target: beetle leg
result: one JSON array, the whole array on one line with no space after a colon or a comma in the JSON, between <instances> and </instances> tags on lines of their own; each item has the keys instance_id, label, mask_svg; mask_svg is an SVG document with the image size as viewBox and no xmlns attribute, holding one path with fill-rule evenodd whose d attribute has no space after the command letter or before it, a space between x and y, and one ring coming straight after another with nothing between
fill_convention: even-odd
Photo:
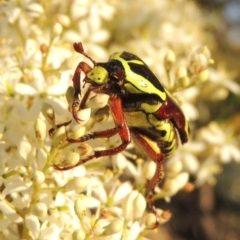
<instances>
[{"instance_id":1,"label":"beetle leg","mask_svg":"<svg viewBox=\"0 0 240 240\"><path fill-rule=\"evenodd\" d=\"M130 132L128 127L125 121L122 109L121 100L121 99L115 96L110 96L109 101L109 106L112 113L115 124L115 128L109 129L102 131L90 133L83 136L78 139L68 139L66 140L72 143L79 143L84 142L91 139L98 138L107 138L112 136L118 133L122 141L122 143L118 146L114 148L105 150L98 151L94 151L94 153L86 158L78 162L76 165L67 167L59 167L55 165L53 166L57 170L67 170L83 164L92 159L104 156L111 156L123 151L131 141Z\"/></svg>"},{"instance_id":2,"label":"beetle leg","mask_svg":"<svg viewBox=\"0 0 240 240\"><path fill-rule=\"evenodd\" d=\"M81 71L84 72L85 75L92 70L92 66L91 68L87 63L83 62L80 62L76 68L72 79L73 83L74 93L74 99L72 105L72 115L75 120L75 121L79 122L80 120L77 116L77 111L78 113L79 109L84 108L84 106L90 93L90 90L88 89L82 101L80 102L79 98L79 94L81 94L81 87L80 83Z\"/></svg>"},{"instance_id":3,"label":"beetle leg","mask_svg":"<svg viewBox=\"0 0 240 240\"><path fill-rule=\"evenodd\" d=\"M147 184L147 188L150 190L154 190L154 189L158 183L162 180L163 164L164 156L156 142L152 140L148 137L140 133L137 129L133 128L132 130L131 128L131 133L134 138L134 140L139 147L141 148L143 152L146 152L149 157L156 163L157 167L154 175L151 180L149 180Z\"/></svg>"},{"instance_id":4,"label":"beetle leg","mask_svg":"<svg viewBox=\"0 0 240 240\"><path fill-rule=\"evenodd\" d=\"M83 109L85 105L91 91L92 90L88 89L80 103L79 96L80 92L81 94L81 87L80 83L81 71L84 72L85 76L93 69L88 64L84 62L80 62L76 68L72 79L73 83L74 93L74 99L72 105L72 114L75 121L79 122L80 120L77 116L77 111L78 113L79 109ZM83 46L81 42L77 42L73 44L73 47L75 51L86 57L92 62L95 67L96 63L90 56L88 56L85 52Z\"/></svg>"},{"instance_id":5,"label":"beetle leg","mask_svg":"<svg viewBox=\"0 0 240 240\"><path fill-rule=\"evenodd\" d=\"M155 208L153 200L153 192L157 184L162 180L163 176L163 164L164 156L156 142L151 139L145 135L140 133L137 128L134 128L130 130L135 142L142 150L144 152L156 163L156 169L152 179L148 180L147 185L146 184L148 203L152 211L155 215L157 214ZM157 222L155 227L154 225L154 229L158 224Z\"/></svg>"}]
</instances>

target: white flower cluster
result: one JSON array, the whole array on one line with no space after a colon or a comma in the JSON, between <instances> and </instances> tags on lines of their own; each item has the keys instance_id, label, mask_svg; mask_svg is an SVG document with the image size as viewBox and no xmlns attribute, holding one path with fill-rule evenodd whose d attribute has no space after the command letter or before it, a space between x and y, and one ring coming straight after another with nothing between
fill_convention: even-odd
<instances>
[{"instance_id":1,"label":"white flower cluster","mask_svg":"<svg viewBox=\"0 0 240 240\"><path fill-rule=\"evenodd\" d=\"M79 61L87 61L73 51L72 43L82 41L86 52L97 61L107 61L109 54L113 51L124 49L135 53L144 60L174 96L191 122L192 130L190 142L180 148L166 164L165 173L165 180L161 188L157 187L153 199L169 199L182 189L189 191L207 181L211 183L215 182L214 175L220 171L221 165L232 160L240 162L239 140L227 122L219 123L213 120L206 101L211 102L226 99L229 93L240 94L240 88L224 69L213 69L210 51L205 45L212 47L213 43L200 31L207 23L207 18L202 19L202 15L193 2L180 0L168 1L148 0L139 0L132 2L130 8L127 0L118 1L94 0L85 1L77 0L70 1L44 0L40 2L32 0L0 1L1 20L0 25L0 173L0 239L71 239L75 240L86 239L147 239L147 232L156 222L156 216L147 211L147 201L144 194L145 181L151 178L155 170L155 163L128 150L135 146L131 143L125 151L113 156L89 161L85 164L66 171L57 171L52 165L72 167L91 153L93 149L107 149L119 144L119 138L104 139L75 144L66 141L66 137L77 138L94 130L106 129L113 125L107 106L108 95L92 95L85 108L78 112L78 118L82 120L77 124L72 118L70 111L73 98L73 91L71 78ZM163 224L171 218L170 212L156 209L158 221ZM208 126L198 127L197 121L209 122ZM195 176L196 182L189 182L189 175Z\"/></svg>"}]
</instances>

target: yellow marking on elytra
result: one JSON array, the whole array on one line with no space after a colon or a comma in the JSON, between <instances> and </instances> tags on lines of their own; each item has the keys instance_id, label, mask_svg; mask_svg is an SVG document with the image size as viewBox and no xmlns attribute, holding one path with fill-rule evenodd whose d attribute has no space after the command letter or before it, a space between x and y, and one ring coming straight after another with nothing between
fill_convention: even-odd
<instances>
[{"instance_id":1,"label":"yellow marking on elytra","mask_svg":"<svg viewBox=\"0 0 240 240\"><path fill-rule=\"evenodd\" d=\"M163 126L165 123L165 121L162 121L157 118L152 114L149 114L148 116L148 120L152 125L153 126L157 129L158 129L162 130Z\"/></svg>"},{"instance_id":2,"label":"yellow marking on elytra","mask_svg":"<svg viewBox=\"0 0 240 240\"><path fill-rule=\"evenodd\" d=\"M127 90L128 92L133 93L143 93L139 90L133 85L129 83L125 83L127 84L124 84L124 86Z\"/></svg>"},{"instance_id":3,"label":"yellow marking on elytra","mask_svg":"<svg viewBox=\"0 0 240 240\"><path fill-rule=\"evenodd\" d=\"M115 59L121 62L125 70L126 77L126 81L127 81L134 85L136 88L137 89L145 93L154 94L158 95L161 99L163 101L167 100L166 99L166 93L163 91L161 91L157 88L147 79L142 76L131 71L129 64L128 65L129 62L134 63L140 65L144 65L144 63L142 61L138 60L128 60L130 61L125 60L121 57L119 56L123 53L119 52L121 53L115 53L110 56L110 59Z\"/></svg>"},{"instance_id":4,"label":"yellow marking on elytra","mask_svg":"<svg viewBox=\"0 0 240 240\"><path fill-rule=\"evenodd\" d=\"M141 105L141 109L142 109L147 113L153 113L157 112L157 111L161 106L162 105L159 101L159 103L152 105L153 104L143 103ZM159 121L157 118L156 121Z\"/></svg>"},{"instance_id":5,"label":"yellow marking on elytra","mask_svg":"<svg viewBox=\"0 0 240 240\"><path fill-rule=\"evenodd\" d=\"M124 117L128 125L132 127L144 127L148 128L153 126L148 122L147 116L144 112L138 111L132 112L124 112Z\"/></svg>"}]
</instances>

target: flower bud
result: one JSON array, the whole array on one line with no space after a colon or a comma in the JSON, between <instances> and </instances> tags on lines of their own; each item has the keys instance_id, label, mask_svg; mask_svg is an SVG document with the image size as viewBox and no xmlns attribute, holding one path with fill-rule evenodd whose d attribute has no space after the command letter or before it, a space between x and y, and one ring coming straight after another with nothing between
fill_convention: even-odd
<instances>
[{"instance_id":1,"label":"flower bud","mask_svg":"<svg viewBox=\"0 0 240 240\"><path fill-rule=\"evenodd\" d=\"M168 50L167 54L165 55L164 62L164 66L166 70L167 71L169 71L170 70L172 66L175 62L176 59L175 54L172 50Z\"/></svg>"},{"instance_id":2,"label":"flower bud","mask_svg":"<svg viewBox=\"0 0 240 240\"><path fill-rule=\"evenodd\" d=\"M208 80L209 76L209 71L210 70L206 69L202 71L198 74L197 73L196 80L198 82L206 82L204 81Z\"/></svg>"},{"instance_id":3,"label":"flower bud","mask_svg":"<svg viewBox=\"0 0 240 240\"><path fill-rule=\"evenodd\" d=\"M177 68L176 75L176 79L182 78L187 76L187 69L185 67L181 66Z\"/></svg>"},{"instance_id":4,"label":"flower bud","mask_svg":"<svg viewBox=\"0 0 240 240\"><path fill-rule=\"evenodd\" d=\"M143 215L146 208L147 204L145 199L141 193L138 193L138 194L133 201L133 219L135 220L139 220Z\"/></svg>"},{"instance_id":5,"label":"flower bud","mask_svg":"<svg viewBox=\"0 0 240 240\"><path fill-rule=\"evenodd\" d=\"M185 186L188 181L189 177L189 174L185 172L179 174L174 178L167 178L165 181L164 185L162 189L162 192L158 194L158 196L169 197L173 196L174 195L181 189Z\"/></svg>"},{"instance_id":6,"label":"flower bud","mask_svg":"<svg viewBox=\"0 0 240 240\"><path fill-rule=\"evenodd\" d=\"M183 172L179 174L175 177L175 182L176 180L178 184L178 188L179 190L181 189L186 185L189 179L189 173L185 172Z\"/></svg>"},{"instance_id":7,"label":"flower bud","mask_svg":"<svg viewBox=\"0 0 240 240\"><path fill-rule=\"evenodd\" d=\"M194 74L198 74L202 71L205 70L208 65L213 63L214 62L211 58L211 54L209 50L206 46L202 47L201 47L192 52L189 56L189 68L190 72Z\"/></svg>"},{"instance_id":8,"label":"flower bud","mask_svg":"<svg viewBox=\"0 0 240 240\"><path fill-rule=\"evenodd\" d=\"M45 180L45 176L43 172L38 170L34 171L32 178L32 179L34 183L34 184L38 185L42 184Z\"/></svg>"},{"instance_id":9,"label":"flower bud","mask_svg":"<svg viewBox=\"0 0 240 240\"><path fill-rule=\"evenodd\" d=\"M28 230L32 240L33 238L34 240L35 233L33 237L33 234L31 234L36 232L37 226L41 225L40 224L38 217L37 217L34 215L30 213L31 214L27 214L23 217L25 217L24 220L25 225L26 229L27 230Z\"/></svg>"},{"instance_id":10,"label":"flower bud","mask_svg":"<svg viewBox=\"0 0 240 240\"><path fill-rule=\"evenodd\" d=\"M84 231L81 229L74 231L72 235L72 239L75 240L85 240L86 235Z\"/></svg>"},{"instance_id":11,"label":"flower bud","mask_svg":"<svg viewBox=\"0 0 240 240\"><path fill-rule=\"evenodd\" d=\"M62 161L61 161L57 163L55 163L56 165L60 167L60 166L63 167L75 166L80 160L80 155L78 153L74 152L67 151L67 153L62 155Z\"/></svg>"},{"instance_id":12,"label":"flower bud","mask_svg":"<svg viewBox=\"0 0 240 240\"><path fill-rule=\"evenodd\" d=\"M202 54L198 54L195 52L190 56L190 60L189 69L192 74L197 74L204 70L207 66L208 65L208 61L206 57Z\"/></svg>"},{"instance_id":13,"label":"flower bud","mask_svg":"<svg viewBox=\"0 0 240 240\"><path fill-rule=\"evenodd\" d=\"M54 125L55 121L55 114L53 108L50 104L46 103L43 103L42 110L41 110L44 116L48 122L52 125Z\"/></svg>"},{"instance_id":14,"label":"flower bud","mask_svg":"<svg viewBox=\"0 0 240 240\"><path fill-rule=\"evenodd\" d=\"M89 100L87 105L89 105L87 106L93 109L98 109L102 108L107 105L109 97L107 94L97 94Z\"/></svg>"},{"instance_id":15,"label":"flower bud","mask_svg":"<svg viewBox=\"0 0 240 240\"><path fill-rule=\"evenodd\" d=\"M181 77L183 78L179 78L177 83L179 83L177 84L183 87L187 87L189 85L190 81L189 77Z\"/></svg>"},{"instance_id":16,"label":"flower bud","mask_svg":"<svg viewBox=\"0 0 240 240\"><path fill-rule=\"evenodd\" d=\"M159 222L162 224L170 220L171 216L172 216L171 212L167 211L162 211L162 214L157 216L159 216Z\"/></svg>"},{"instance_id":17,"label":"flower bud","mask_svg":"<svg viewBox=\"0 0 240 240\"><path fill-rule=\"evenodd\" d=\"M145 162L143 166L143 172L142 174L145 179L150 180L153 176L156 170L156 164L152 161L147 161L149 162Z\"/></svg>"},{"instance_id":18,"label":"flower bud","mask_svg":"<svg viewBox=\"0 0 240 240\"><path fill-rule=\"evenodd\" d=\"M113 163L115 167L116 165L117 169L118 169L122 170L126 168L128 165L128 161L127 161L125 156L124 155L120 153L121 154L116 154L113 159Z\"/></svg>"},{"instance_id":19,"label":"flower bud","mask_svg":"<svg viewBox=\"0 0 240 240\"><path fill-rule=\"evenodd\" d=\"M69 27L71 23L71 22L70 18L66 15L62 14L58 14L57 16L57 20L61 25L65 27Z\"/></svg>"},{"instance_id":20,"label":"flower bud","mask_svg":"<svg viewBox=\"0 0 240 240\"><path fill-rule=\"evenodd\" d=\"M113 196L114 200L117 202L118 202L122 201L123 197L124 197L130 193L131 191L132 193L132 190L133 186L129 183L131 182L125 182L121 184L120 185L116 190Z\"/></svg>"},{"instance_id":21,"label":"flower bud","mask_svg":"<svg viewBox=\"0 0 240 240\"><path fill-rule=\"evenodd\" d=\"M91 108L84 108L86 109L82 109L77 112L77 118L79 119L78 124L84 125L89 119L91 115Z\"/></svg>"},{"instance_id":22,"label":"flower bud","mask_svg":"<svg viewBox=\"0 0 240 240\"><path fill-rule=\"evenodd\" d=\"M166 178L166 179L163 186L162 191L160 194L164 196L162 197L166 197L166 196L170 197L176 194L178 191L179 190L178 183L175 179L170 178Z\"/></svg>"},{"instance_id":23,"label":"flower bud","mask_svg":"<svg viewBox=\"0 0 240 240\"><path fill-rule=\"evenodd\" d=\"M74 97L74 88L71 86L69 86L65 94L65 96L69 105L71 105L73 103Z\"/></svg>"},{"instance_id":24,"label":"flower bud","mask_svg":"<svg viewBox=\"0 0 240 240\"><path fill-rule=\"evenodd\" d=\"M133 201L136 197L138 195L138 191L136 190L132 191L129 195L127 195L123 201L122 207L123 211L123 217L126 219L124 220L132 221L133 219L133 212L134 214L133 205Z\"/></svg>"},{"instance_id":25,"label":"flower bud","mask_svg":"<svg viewBox=\"0 0 240 240\"><path fill-rule=\"evenodd\" d=\"M45 204L41 202L37 203L35 203L32 207L32 213L37 216L39 217L43 217L47 215L48 208L47 208L46 204Z\"/></svg>"},{"instance_id":26,"label":"flower bud","mask_svg":"<svg viewBox=\"0 0 240 240\"><path fill-rule=\"evenodd\" d=\"M57 129L53 136L53 139L51 143L52 148L56 148L59 147L66 138L66 135L65 126L61 126L61 127Z\"/></svg>"},{"instance_id":27,"label":"flower bud","mask_svg":"<svg viewBox=\"0 0 240 240\"><path fill-rule=\"evenodd\" d=\"M196 156L197 155L194 155L189 153L185 153L182 161L183 165L185 170L187 171L191 174L196 174L198 170L200 165L199 161Z\"/></svg>"},{"instance_id":28,"label":"flower bud","mask_svg":"<svg viewBox=\"0 0 240 240\"><path fill-rule=\"evenodd\" d=\"M20 141L18 146L18 150L17 150L19 155L22 157L22 160L23 158L25 162L26 160L25 165L27 161L32 161L32 160L29 156L32 150L32 146L24 136L21 141Z\"/></svg>"},{"instance_id":29,"label":"flower bud","mask_svg":"<svg viewBox=\"0 0 240 240\"><path fill-rule=\"evenodd\" d=\"M46 124L43 120L38 118L35 122L34 126L36 138L40 141L43 141L45 139L46 135Z\"/></svg>"},{"instance_id":30,"label":"flower bud","mask_svg":"<svg viewBox=\"0 0 240 240\"><path fill-rule=\"evenodd\" d=\"M75 150L76 152L80 154L80 156L83 156L88 155L93 151L92 146L86 143L81 143L80 146L79 144Z\"/></svg>"},{"instance_id":31,"label":"flower bud","mask_svg":"<svg viewBox=\"0 0 240 240\"><path fill-rule=\"evenodd\" d=\"M45 55L46 54L48 50L48 46L47 45L43 43L43 44L40 45L40 50L43 55Z\"/></svg>"},{"instance_id":32,"label":"flower bud","mask_svg":"<svg viewBox=\"0 0 240 240\"><path fill-rule=\"evenodd\" d=\"M67 182L67 184L65 186L66 191L71 191L73 190L77 192L81 192L85 190L87 187L89 183L89 178L85 177L76 177Z\"/></svg>"},{"instance_id":33,"label":"flower bud","mask_svg":"<svg viewBox=\"0 0 240 240\"><path fill-rule=\"evenodd\" d=\"M204 46L202 47L197 50L198 52L203 54L208 60L208 61L211 60L211 53L207 46Z\"/></svg>"},{"instance_id":34,"label":"flower bud","mask_svg":"<svg viewBox=\"0 0 240 240\"><path fill-rule=\"evenodd\" d=\"M123 220L117 219L115 220L114 220L108 225L104 231L104 235L106 236L113 235L113 234L121 232L123 229L124 224Z\"/></svg>"},{"instance_id":35,"label":"flower bud","mask_svg":"<svg viewBox=\"0 0 240 240\"><path fill-rule=\"evenodd\" d=\"M86 127L81 125L74 121L70 121L72 122L69 124L67 132L68 138L72 139L76 139L76 140L84 135L86 131Z\"/></svg>"},{"instance_id":36,"label":"flower bud","mask_svg":"<svg viewBox=\"0 0 240 240\"><path fill-rule=\"evenodd\" d=\"M85 215L86 210L85 199L84 201L83 197L79 197L76 201L74 207L75 212L79 219L81 220Z\"/></svg>"},{"instance_id":37,"label":"flower bud","mask_svg":"<svg viewBox=\"0 0 240 240\"><path fill-rule=\"evenodd\" d=\"M109 117L109 110L108 106L103 108L102 108L98 110L95 114L94 119L95 117L96 122L101 123L105 122Z\"/></svg>"},{"instance_id":38,"label":"flower bud","mask_svg":"<svg viewBox=\"0 0 240 240\"><path fill-rule=\"evenodd\" d=\"M109 114L103 114L95 116L95 119L97 123L103 123L107 121L109 117Z\"/></svg>"},{"instance_id":39,"label":"flower bud","mask_svg":"<svg viewBox=\"0 0 240 240\"><path fill-rule=\"evenodd\" d=\"M61 24L59 23L55 23L53 27L53 28L52 32L54 37L59 36L62 32L63 29Z\"/></svg>"},{"instance_id":40,"label":"flower bud","mask_svg":"<svg viewBox=\"0 0 240 240\"><path fill-rule=\"evenodd\" d=\"M167 175L171 177L176 176L182 169L182 162L180 161L174 161L167 169Z\"/></svg>"},{"instance_id":41,"label":"flower bud","mask_svg":"<svg viewBox=\"0 0 240 240\"><path fill-rule=\"evenodd\" d=\"M157 220L156 215L152 213L148 213L145 220L145 224L148 229L151 229L155 227L157 222Z\"/></svg>"}]
</instances>

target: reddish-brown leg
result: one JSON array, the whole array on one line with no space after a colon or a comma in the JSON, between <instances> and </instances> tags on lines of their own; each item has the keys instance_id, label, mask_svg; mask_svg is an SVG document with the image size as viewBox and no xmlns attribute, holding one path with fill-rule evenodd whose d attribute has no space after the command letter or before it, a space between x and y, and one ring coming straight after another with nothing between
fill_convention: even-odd
<instances>
[{"instance_id":1,"label":"reddish-brown leg","mask_svg":"<svg viewBox=\"0 0 240 240\"><path fill-rule=\"evenodd\" d=\"M121 99L115 96L110 96L109 101L109 106L110 110L112 113L115 124L114 128L88 134L87 134L82 137L78 139L68 139L66 140L72 143L79 143L84 142L91 139L98 138L108 138L118 133L122 141L122 143L118 146L114 148L105 150L98 151L94 151L94 153L88 157L78 162L76 165L67 167L62 167L54 166L55 169L60 170L67 170L75 167L85 163L86 162L94 158L97 158L103 156L109 156L114 155L124 150L130 142L131 140L129 129L125 121L123 113Z\"/></svg>"},{"instance_id":2,"label":"reddish-brown leg","mask_svg":"<svg viewBox=\"0 0 240 240\"><path fill-rule=\"evenodd\" d=\"M80 103L79 96L80 93L81 95L81 86L80 82L81 74L81 70L85 75L85 76L93 69L88 64L84 62L80 62L76 68L72 79L73 83L74 93L74 99L72 105L72 114L75 120L78 122L80 121L77 116L77 112L84 107L91 91L92 90L88 89ZM88 56L84 51L84 50L83 46L81 42L77 42L73 44L73 46L75 51L89 59L93 64L95 67L96 63L90 56Z\"/></svg>"},{"instance_id":3,"label":"reddish-brown leg","mask_svg":"<svg viewBox=\"0 0 240 240\"><path fill-rule=\"evenodd\" d=\"M72 105L72 114L74 119L78 122L80 121L77 116L77 111L78 113L79 109L83 108L86 102L87 98L85 97L85 100L80 102L79 98L79 94L81 94L81 83L80 85L81 71L85 74L85 75L92 70L92 66L91 68L87 63L83 62L80 62L77 67L75 71L72 79L73 83L74 93L74 99ZM88 98L90 91L89 89L87 92L87 95L85 94Z\"/></svg>"},{"instance_id":4,"label":"reddish-brown leg","mask_svg":"<svg viewBox=\"0 0 240 240\"><path fill-rule=\"evenodd\" d=\"M158 147L156 142L152 140L148 137L138 132L137 129L131 129L131 133L133 138L135 142L140 148L144 152L156 163L156 169L154 174L152 178L147 182L146 187L147 194L149 207L150 207L152 212L156 215L157 215L157 213L154 205L153 196L153 192L158 183L162 181L163 175L163 164L164 156L159 147ZM157 221L155 225L153 228L155 228L159 225Z\"/></svg>"}]
</instances>

